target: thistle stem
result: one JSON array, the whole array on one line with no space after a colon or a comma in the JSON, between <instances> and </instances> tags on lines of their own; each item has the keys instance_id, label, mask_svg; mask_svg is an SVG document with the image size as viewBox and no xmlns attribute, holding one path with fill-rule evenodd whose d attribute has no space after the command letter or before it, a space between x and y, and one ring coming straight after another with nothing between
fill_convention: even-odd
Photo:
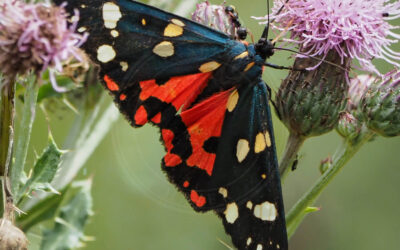
<instances>
[{"instance_id":1,"label":"thistle stem","mask_svg":"<svg viewBox=\"0 0 400 250\"><path fill-rule=\"evenodd\" d=\"M316 200L322 192L333 179L350 159L357 153L364 143L370 140L374 135L371 131L363 136L362 140L357 141L357 143L351 143L345 140L344 144L341 148L341 150L337 151L333 157L333 162L331 167L322 175L308 192L303 195L303 196L294 206L289 212L286 217L287 225L288 236L291 237L294 233L303 220L307 213L307 208L313 205Z\"/></svg>"},{"instance_id":2,"label":"thistle stem","mask_svg":"<svg viewBox=\"0 0 400 250\"><path fill-rule=\"evenodd\" d=\"M290 134L287 141L285 150L282 157L279 165L279 169L281 178L281 182L283 183L285 178L286 178L290 170L292 165L296 158L299 150L303 144L305 139L292 133L290 133Z\"/></svg>"},{"instance_id":3,"label":"thistle stem","mask_svg":"<svg viewBox=\"0 0 400 250\"><path fill-rule=\"evenodd\" d=\"M15 89L14 78L6 79L6 83L2 86L0 90L1 94L0 109L0 174L2 177L3 212L3 217L13 222L14 221L13 214L13 199L9 183L9 172L12 156L13 141L14 111L14 95Z\"/></svg>"}]
</instances>

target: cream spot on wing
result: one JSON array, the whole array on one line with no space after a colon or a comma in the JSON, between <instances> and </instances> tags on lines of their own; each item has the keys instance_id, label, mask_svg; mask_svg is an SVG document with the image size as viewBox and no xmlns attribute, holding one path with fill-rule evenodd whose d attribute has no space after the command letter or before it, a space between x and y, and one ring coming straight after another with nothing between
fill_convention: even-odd
<instances>
[{"instance_id":1,"label":"cream spot on wing","mask_svg":"<svg viewBox=\"0 0 400 250\"><path fill-rule=\"evenodd\" d=\"M114 59L116 55L116 53L113 48L112 46L108 45L101 45L97 50L97 58L100 62L105 63L106 63Z\"/></svg>"},{"instance_id":2,"label":"cream spot on wing","mask_svg":"<svg viewBox=\"0 0 400 250\"><path fill-rule=\"evenodd\" d=\"M115 30L113 30L110 32L113 37L118 37L119 36L119 32Z\"/></svg>"},{"instance_id":3,"label":"cream spot on wing","mask_svg":"<svg viewBox=\"0 0 400 250\"><path fill-rule=\"evenodd\" d=\"M199 71L203 73L205 73L210 72L215 70L221 66L221 64L215 61L210 61L212 62L208 62L203 64L199 67Z\"/></svg>"},{"instance_id":4,"label":"cream spot on wing","mask_svg":"<svg viewBox=\"0 0 400 250\"><path fill-rule=\"evenodd\" d=\"M121 19L122 15L120 11L120 10L119 6L112 2L105 2L103 6L102 11L104 23L104 26L109 29L113 29L117 26L117 22Z\"/></svg>"},{"instance_id":5,"label":"cream spot on wing","mask_svg":"<svg viewBox=\"0 0 400 250\"><path fill-rule=\"evenodd\" d=\"M172 20L171 18L171 21L172 23L177 25L183 27L185 26L184 22L178 19L173 18Z\"/></svg>"},{"instance_id":6,"label":"cream spot on wing","mask_svg":"<svg viewBox=\"0 0 400 250\"><path fill-rule=\"evenodd\" d=\"M253 207L253 203L250 201L249 200L246 204L246 207L251 210Z\"/></svg>"},{"instance_id":7,"label":"cream spot on wing","mask_svg":"<svg viewBox=\"0 0 400 250\"><path fill-rule=\"evenodd\" d=\"M146 19L143 18L141 21L142 25L145 26L146 26L147 23Z\"/></svg>"},{"instance_id":8,"label":"cream spot on wing","mask_svg":"<svg viewBox=\"0 0 400 250\"><path fill-rule=\"evenodd\" d=\"M244 72L246 72L252 68L254 66L255 62L252 62L248 64L244 70Z\"/></svg>"},{"instance_id":9,"label":"cream spot on wing","mask_svg":"<svg viewBox=\"0 0 400 250\"><path fill-rule=\"evenodd\" d=\"M83 9L87 7L85 4L81 4L80 8L81 7Z\"/></svg>"},{"instance_id":10,"label":"cream spot on wing","mask_svg":"<svg viewBox=\"0 0 400 250\"><path fill-rule=\"evenodd\" d=\"M277 210L274 204L267 201L263 203L255 206L254 211L254 216L264 221L275 221L275 220L277 216Z\"/></svg>"},{"instance_id":11,"label":"cream spot on wing","mask_svg":"<svg viewBox=\"0 0 400 250\"><path fill-rule=\"evenodd\" d=\"M121 61L120 64L122 71L125 71L123 72L127 71L128 67L129 66L127 62L123 61Z\"/></svg>"},{"instance_id":12,"label":"cream spot on wing","mask_svg":"<svg viewBox=\"0 0 400 250\"><path fill-rule=\"evenodd\" d=\"M271 141L270 135L268 131L266 131L265 134L265 139L267 147L271 147L272 144Z\"/></svg>"},{"instance_id":13,"label":"cream spot on wing","mask_svg":"<svg viewBox=\"0 0 400 250\"><path fill-rule=\"evenodd\" d=\"M266 147L266 142L264 134L260 132L261 133L258 133L256 137L254 149L255 153L259 153L263 151Z\"/></svg>"},{"instance_id":14,"label":"cream spot on wing","mask_svg":"<svg viewBox=\"0 0 400 250\"><path fill-rule=\"evenodd\" d=\"M245 159L248 154L250 150L249 143L248 141L244 139L241 139L238 141L236 155L239 163L240 163Z\"/></svg>"},{"instance_id":15,"label":"cream spot on wing","mask_svg":"<svg viewBox=\"0 0 400 250\"><path fill-rule=\"evenodd\" d=\"M83 32L87 30L87 28L83 26L77 29L79 30L76 31L80 32Z\"/></svg>"},{"instance_id":16,"label":"cream spot on wing","mask_svg":"<svg viewBox=\"0 0 400 250\"><path fill-rule=\"evenodd\" d=\"M263 248L264 247L260 244L258 244L256 250L262 250Z\"/></svg>"},{"instance_id":17,"label":"cream spot on wing","mask_svg":"<svg viewBox=\"0 0 400 250\"><path fill-rule=\"evenodd\" d=\"M229 204L228 204L225 211L224 210L225 217L227 222L233 224L239 216L239 214L238 207L236 203L231 203Z\"/></svg>"},{"instance_id":18,"label":"cream spot on wing","mask_svg":"<svg viewBox=\"0 0 400 250\"><path fill-rule=\"evenodd\" d=\"M227 108L229 112L232 112L235 108L237 104L239 99L239 95L237 90L235 89L231 94L229 97L227 104Z\"/></svg>"},{"instance_id":19,"label":"cream spot on wing","mask_svg":"<svg viewBox=\"0 0 400 250\"><path fill-rule=\"evenodd\" d=\"M233 59L235 60L242 59L248 57L249 54L248 51L246 51L238 55Z\"/></svg>"},{"instance_id":20,"label":"cream spot on wing","mask_svg":"<svg viewBox=\"0 0 400 250\"><path fill-rule=\"evenodd\" d=\"M278 243L276 246L277 249L280 249L280 245Z\"/></svg>"},{"instance_id":21,"label":"cream spot on wing","mask_svg":"<svg viewBox=\"0 0 400 250\"><path fill-rule=\"evenodd\" d=\"M168 57L174 55L174 47L172 43L168 41L164 41L158 44L153 48L153 52L157 55L161 57Z\"/></svg>"},{"instance_id":22,"label":"cream spot on wing","mask_svg":"<svg viewBox=\"0 0 400 250\"><path fill-rule=\"evenodd\" d=\"M227 198L228 194L228 192L226 188L220 187L219 189L219 193L225 198Z\"/></svg>"},{"instance_id":23,"label":"cream spot on wing","mask_svg":"<svg viewBox=\"0 0 400 250\"><path fill-rule=\"evenodd\" d=\"M269 244L272 245L274 243L271 241L269 241Z\"/></svg>"},{"instance_id":24,"label":"cream spot on wing","mask_svg":"<svg viewBox=\"0 0 400 250\"><path fill-rule=\"evenodd\" d=\"M182 35L183 33L183 29L182 27L175 24L168 24L166 28L164 30L164 36L167 37L177 37Z\"/></svg>"},{"instance_id":25,"label":"cream spot on wing","mask_svg":"<svg viewBox=\"0 0 400 250\"><path fill-rule=\"evenodd\" d=\"M251 243L252 241L252 240L251 236L250 238L249 236L246 243L248 247Z\"/></svg>"}]
</instances>

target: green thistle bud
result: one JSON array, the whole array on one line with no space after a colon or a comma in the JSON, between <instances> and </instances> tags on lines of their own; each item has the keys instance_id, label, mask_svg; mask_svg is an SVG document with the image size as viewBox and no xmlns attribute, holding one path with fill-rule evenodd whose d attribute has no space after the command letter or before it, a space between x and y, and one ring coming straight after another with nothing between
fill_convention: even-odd
<instances>
[{"instance_id":1,"label":"green thistle bud","mask_svg":"<svg viewBox=\"0 0 400 250\"><path fill-rule=\"evenodd\" d=\"M369 129L370 129L382 136L389 137L400 135L400 74L399 70L395 70L388 73L381 78L383 79L378 79L373 83L369 87L361 101L361 105L365 121Z\"/></svg>"},{"instance_id":2,"label":"green thistle bud","mask_svg":"<svg viewBox=\"0 0 400 250\"><path fill-rule=\"evenodd\" d=\"M351 142L355 142L358 137L368 131L363 121L357 118L351 113L347 112L343 112L340 116L336 129L339 134L346 139Z\"/></svg>"},{"instance_id":3,"label":"green thistle bud","mask_svg":"<svg viewBox=\"0 0 400 250\"><path fill-rule=\"evenodd\" d=\"M343 112L340 116L340 118L336 128L337 132L350 143L357 143L359 139L363 139L364 135L370 132L366 126L363 118L362 111L360 106L360 102L362 98L366 92L369 86L375 81L375 77L368 75L360 75L355 78L351 79L348 94L348 100L346 108L346 112Z\"/></svg>"},{"instance_id":4,"label":"green thistle bud","mask_svg":"<svg viewBox=\"0 0 400 250\"><path fill-rule=\"evenodd\" d=\"M292 134L305 138L312 136L317 136L323 134L332 130L337 123L339 118L339 114L345 109L348 85L346 82L346 73L344 69L335 65L342 65L348 68L350 60L347 60L342 64L340 56L334 51L330 51L324 59L334 64L334 65L322 62L317 69L308 71L291 71L288 76L281 85L276 97L276 105L280 118ZM315 59L307 58L297 58L293 67L296 69L308 68L315 65Z\"/></svg>"}]
</instances>

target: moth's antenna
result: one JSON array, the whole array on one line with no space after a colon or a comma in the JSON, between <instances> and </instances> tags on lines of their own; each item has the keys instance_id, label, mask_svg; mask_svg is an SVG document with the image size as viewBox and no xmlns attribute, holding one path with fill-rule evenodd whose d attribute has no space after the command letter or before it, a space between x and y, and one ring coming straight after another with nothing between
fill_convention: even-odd
<instances>
[{"instance_id":1,"label":"moth's antenna","mask_svg":"<svg viewBox=\"0 0 400 250\"><path fill-rule=\"evenodd\" d=\"M267 9L268 7L267 14L268 14L267 19L267 24L265 28L264 29L263 33L261 37L267 39L268 37L269 28L270 24L271 23L275 21L275 19L270 20L269 8L270 8L269 4L269 0L267 0ZM274 16L278 15L282 10L284 7L289 1L290 0L286 0L285 2L280 8Z\"/></svg>"},{"instance_id":2,"label":"moth's antenna","mask_svg":"<svg viewBox=\"0 0 400 250\"><path fill-rule=\"evenodd\" d=\"M344 68L341 66L337 64L331 62L324 59L319 58L314 56L311 56L301 52L294 50L286 48L284 48L274 47L274 50L278 50L287 51L302 55L307 57L308 58L314 59L314 60L326 63L336 67L346 72L349 72L349 70ZM272 68L281 69L289 69L301 71L303 69L295 69L288 67L284 67L276 68L278 67L274 67ZM271 65L267 65L265 66L269 66Z\"/></svg>"}]
</instances>

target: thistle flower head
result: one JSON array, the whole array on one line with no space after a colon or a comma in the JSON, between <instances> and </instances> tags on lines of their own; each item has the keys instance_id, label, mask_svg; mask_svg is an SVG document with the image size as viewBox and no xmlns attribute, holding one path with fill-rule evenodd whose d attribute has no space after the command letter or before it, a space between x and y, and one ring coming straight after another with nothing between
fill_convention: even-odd
<instances>
[{"instance_id":1,"label":"thistle flower head","mask_svg":"<svg viewBox=\"0 0 400 250\"><path fill-rule=\"evenodd\" d=\"M392 44L397 43L400 36L392 31L399 28L390 24L386 21L400 17L400 1L390 3L390 0L306 0L296 1L290 0L285 4L286 0L275 0L272 12L277 14L270 16L276 20L271 24L272 28L282 31L290 31L290 37L286 40L293 43L300 44L302 52L308 55L317 56L326 56L329 51L334 50L339 54L343 62L346 57L357 59L364 70L372 72L379 73L371 62L372 58L380 58L392 64L399 66L400 53L395 52L389 48ZM284 6L279 14L278 11L283 4Z\"/></svg>"},{"instance_id":2,"label":"thistle flower head","mask_svg":"<svg viewBox=\"0 0 400 250\"><path fill-rule=\"evenodd\" d=\"M231 36L236 36L236 28L233 22L232 23L232 18L230 14L226 12L226 7L225 3L218 5L213 5L207 1L197 4L195 12L192 15L192 20L215 29Z\"/></svg>"},{"instance_id":3,"label":"thistle flower head","mask_svg":"<svg viewBox=\"0 0 400 250\"><path fill-rule=\"evenodd\" d=\"M361 101L362 113L368 128L380 135L388 137L400 135L400 71L396 69L386 74L381 78L377 78L369 87Z\"/></svg>"},{"instance_id":4,"label":"thistle flower head","mask_svg":"<svg viewBox=\"0 0 400 250\"><path fill-rule=\"evenodd\" d=\"M367 90L370 85L375 81L376 77L375 77L371 75L360 75L356 77L351 79L350 82L349 86L348 99L347 110L351 112L357 109L358 109L362 97L363 97Z\"/></svg>"},{"instance_id":5,"label":"thistle flower head","mask_svg":"<svg viewBox=\"0 0 400 250\"><path fill-rule=\"evenodd\" d=\"M344 110L347 102L346 98L348 86L345 77L345 72L336 66L328 63L323 63L318 69L309 71L290 71L289 75L283 81L276 96L276 105L280 118L290 132L290 133L304 138L312 136L317 136L331 131L336 125L338 121L340 113ZM301 65L309 65L315 61L310 58L296 58L294 68L305 68ZM327 56L327 60L336 62L339 57L336 53L331 52Z\"/></svg>"},{"instance_id":6,"label":"thistle flower head","mask_svg":"<svg viewBox=\"0 0 400 250\"><path fill-rule=\"evenodd\" d=\"M85 41L85 37L74 32L77 24L78 14L73 17L73 23L69 26L67 14L62 7L52 7L42 3L33 4L15 0L4 0L0 5L0 69L8 78L12 78L19 74L23 75L32 70L38 73L41 73L50 67L62 72L62 61L67 59L72 56L79 58L77 46L78 47ZM54 89L62 90L52 80Z\"/></svg>"}]
</instances>

